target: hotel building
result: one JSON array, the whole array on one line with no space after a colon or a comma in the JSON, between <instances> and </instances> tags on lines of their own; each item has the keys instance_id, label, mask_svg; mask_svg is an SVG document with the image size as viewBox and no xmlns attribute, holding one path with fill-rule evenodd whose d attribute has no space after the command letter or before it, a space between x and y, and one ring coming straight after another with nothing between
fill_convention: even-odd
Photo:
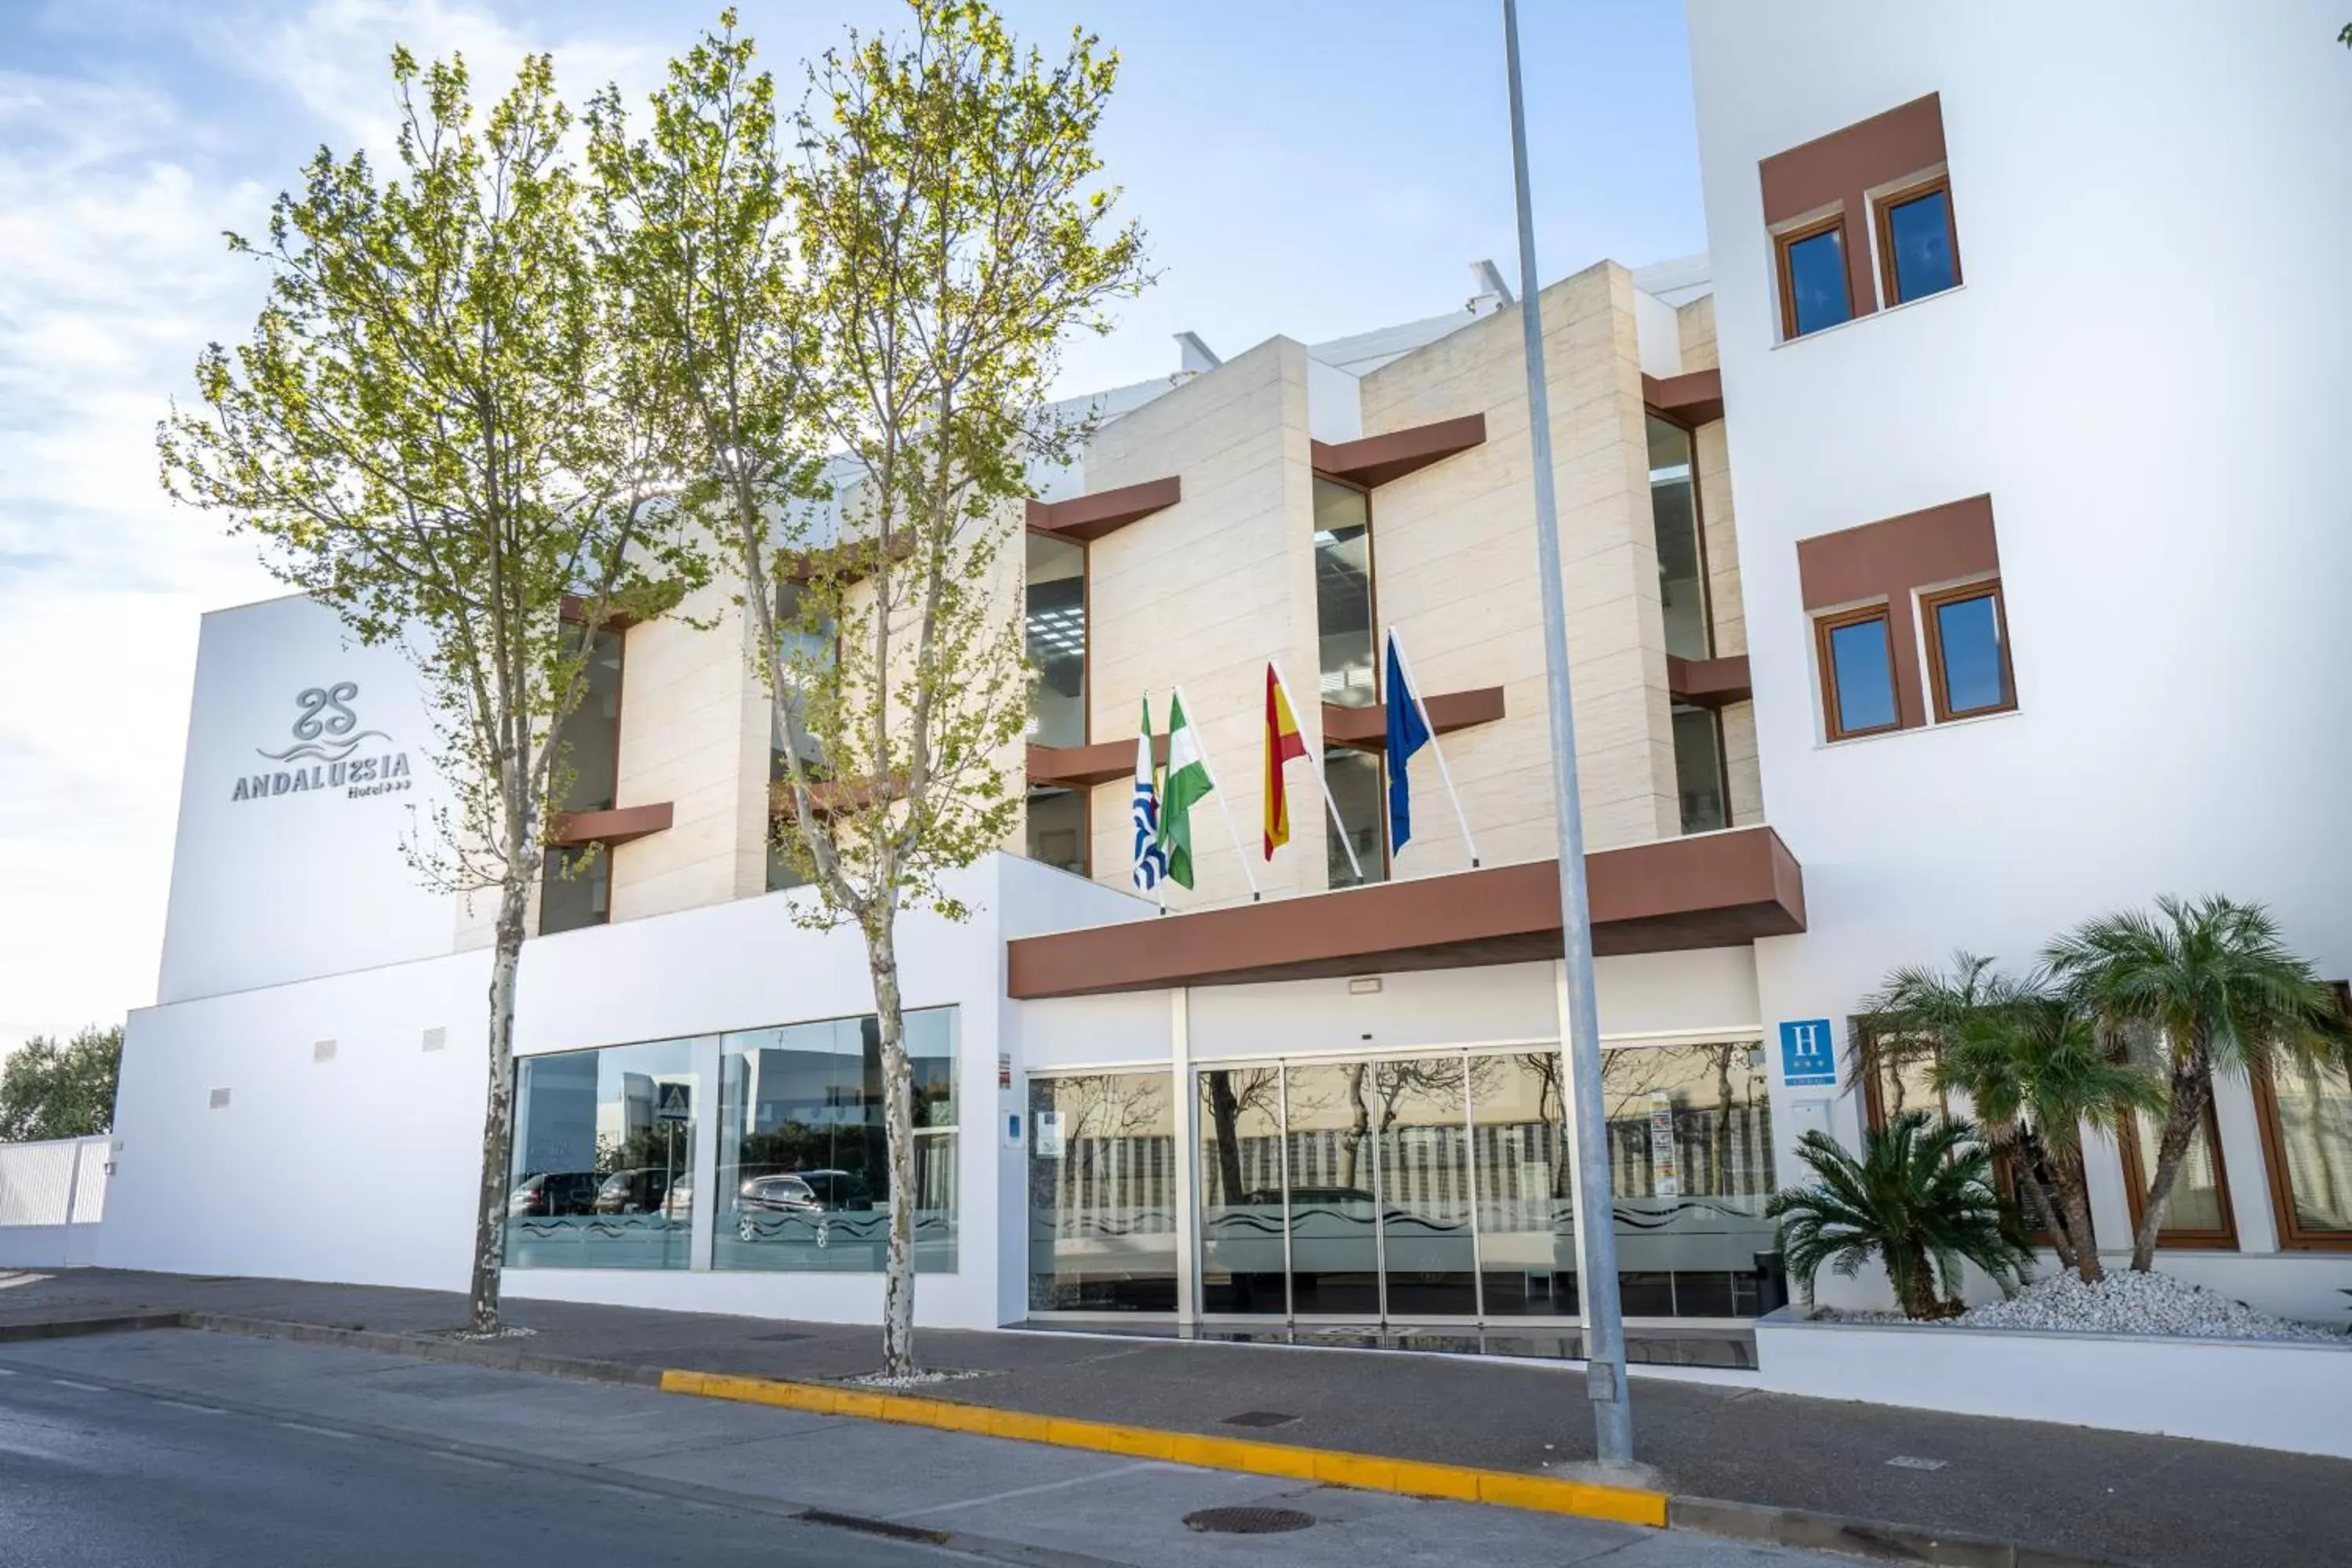
<instances>
[{"instance_id":1,"label":"hotel building","mask_svg":"<svg viewBox=\"0 0 2352 1568\"><path fill-rule=\"evenodd\" d=\"M1792 1146L1815 1128L1846 1140L1925 1086L1852 1056L1863 999L1890 969L1969 949L2022 967L2065 925L2172 890L2263 900L2329 975L2352 974L2347 838L2331 828L2347 774L2344 476L2352 329L2343 294L2347 62L2276 19L2214 13L2160 29L2039 12L2028 51L1990 14L1699 4L1691 23L1709 255L1655 266L1588 265L1542 289L1623 1303L1634 1320L1742 1320L1778 1303L1765 1194L1802 1176ZM1572 1324L1579 1310L1549 747L1518 302L1485 263L1460 309L1321 345L1278 337L1222 358L1188 332L1173 374L1103 395L1092 445L1028 507L1022 591L1041 683L1022 834L958 879L971 921L908 920L900 943L917 1070L922 1321ZM856 1321L879 1317L883 1167L870 990L857 936L802 931L771 807L776 740L741 616L714 590L706 630L662 618L598 633L594 688L571 734L580 765L523 958L509 1293ZM402 851L436 789L408 670L299 597L214 613L203 626L158 1004L130 1020L100 1261L120 1266L460 1288L467 1275L480 1117L488 913L422 887ZM2352 1084L2227 1081L2176 1202L2160 1264L2276 1311L2330 1318L2352 1279ZM1181 688L1220 784L1194 821L1199 885L1158 903L1131 890L1129 798L1139 700ZM1412 837L1389 852L1381 637L1408 650L1475 851L1424 752L1412 763ZM1281 665L1348 842L1293 763L1290 844L1268 862L1257 847L1265 668ZM2108 1249L2127 1247L2146 1142L2090 1143L2095 1222Z\"/></svg>"}]
</instances>

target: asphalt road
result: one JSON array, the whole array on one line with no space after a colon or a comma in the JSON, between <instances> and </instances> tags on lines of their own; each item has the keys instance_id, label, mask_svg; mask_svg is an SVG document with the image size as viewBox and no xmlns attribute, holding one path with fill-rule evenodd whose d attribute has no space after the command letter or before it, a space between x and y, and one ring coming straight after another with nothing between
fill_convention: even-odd
<instances>
[{"instance_id":1,"label":"asphalt road","mask_svg":"<svg viewBox=\"0 0 2352 1568\"><path fill-rule=\"evenodd\" d=\"M1610 1568L1790 1568L1849 1561L1696 1534L1339 1488L977 1436L346 1349L170 1330L0 1344L0 1563L8 1568L593 1568L600 1563L924 1568L958 1561L1059 1568L1448 1568L1522 1562L1554 1568L1606 1559ZM1185 1521L1207 1508L1283 1508L1303 1527L1280 1536L1201 1533ZM948 1538L938 1547L799 1521L809 1508Z\"/></svg>"},{"instance_id":2,"label":"asphalt road","mask_svg":"<svg viewBox=\"0 0 2352 1568\"><path fill-rule=\"evenodd\" d=\"M0 1561L17 1568L397 1568L496 1563L500 1568L574 1568L601 1563L837 1568L937 1568L949 1555L929 1548L381 1440L21 1373L0 1377Z\"/></svg>"}]
</instances>

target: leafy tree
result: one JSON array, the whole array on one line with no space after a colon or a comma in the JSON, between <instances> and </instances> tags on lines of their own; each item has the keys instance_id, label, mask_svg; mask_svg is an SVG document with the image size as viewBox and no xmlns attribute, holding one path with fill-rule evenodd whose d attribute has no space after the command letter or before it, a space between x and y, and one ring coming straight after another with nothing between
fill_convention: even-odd
<instances>
[{"instance_id":1,"label":"leafy tree","mask_svg":"<svg viewBox=\"0 0 2352 1568\"><path fill-rule=\"evenodd\" d=\"M1922 1057L1938 1090L1967 1094L1992 1149L2010 1157L2011 1173L2050 1230L2062 1263L2092 1283L2104 1277L2090 1206L2083 1146L2084 1126L2114 1137L2126 1131L2133 1114L2161 1108L2162 1089L2146 1069L2113 1056L2091 1017L2039 980L2019 981L1996 973L1988 959L1960 952L1948 973L1916 967L1896 970L1864 1005L1872 1016L1871 1051L1885 1058Z\"/></svg>"},{"instance_id":2,"label":"leafy tree","mask_svg":"<svg viewBox=\"0 0 2352 1568\"><path fill-rule=\"evenodd\" d=\"M1904 1313L1914 1320L1950 1315L1958 1310L1963 1264L1973 1264L2010 1292L2032 1260L2013 1213L1991 1185L1991 1155L1969 1122L1913 1110L1866 1133L1860 1161L1823 1131L1810 1131L1801 1141L1798 1153L1817 1177L1811 1185L1776 1192L1766 1205L1767 1216L1779 1220L1786 1266L1811 1302L1819 1269L1825 1264L1850 1279L1873 1257L1882 1260Z\"/></svg>"},{"instance_id":3,"label":"leafy tree","mask_svg":"<svg viewBox=\"0 0 2352 1568\"><path fill-rule=\"evenodd\" d=\"M549 810L570 783L558 730L583 690L590 630L619 616L659 614L709 575L676 510L665 507L625 293L601 284L585 236L583 188L562 144L571 125L546 56L527 58L511 89L478 123L461 58L421 68L406 49L394 49L391 68L401 109L396 172L382 180L363 153L339 162L323 147L306 168L302 191L279 196L260 242L230 236L231 249L263 260L271 274L268 301L246 345L206 349L194 373L208 414L173 412L158 431L164 485L175 498L229 514L232 529L257 535L271 570L336 612L361 642L395 645L413 660L436 714L436 747L450 801L408 848L420 870L440 887L497 894L482 1161L471 1287L473 1329L496 1332L512 1121L512 1023L530 889L540 875Z\"/></svg>"},{"instance_id":4,"label":"leafy tree","mask_svg":"<svg viewBox=\"0 0 2352 1568\"><path fill-rule=\"evenodd\" d=\"M2352 1036L2332 988L2284 944L2276 923L2263 908L2214 896L2191 900L2158 898L2155 913L2126 911L2094 920L2050 943L2044 962L2075 1004L2109 1030L2136 1032L2157 1042L2163 1064L2162 1129L2134 1245L2132 1268L2148 1271L2181 1165L2213 1100L2215 1074L2267 1073L2281 1058L2301 1064L2340 1066L2352 1061Z\"/></svg>"},{"instance_id":5,"label":"leafy tree","mask_svg":"<svg viewBox=\"0 0 2352 1568\"><path fill-rule=\"evenodd\" d=\"M1019 821L1018 748L1031 709L1012 552L1032 465L1066 462L1086 432L1043 411L1062 338L1142 284L1140 232L1115 222L1094 142L1117 65L1081 32L1058 63L1020 49L984 4L912 0L905 37L851 38L811 68L809 103L785 122L732 19L677 64L653 104L650 135L632 142L616 93L602 97L592 117L593 159L607 193L604 252L662 333L665 394L677 401L680 470L708 476L689 499L717 535L730 539L787 771L776 798L780 846L807 882L803 923L858 929L868 952L884 1067L890 1219L883 1331L886 1371L912 1371L914 1172L910 1086L896 934L902 911L968 916L942 879L1005 842Z\"/></svg>"},{"instance_id":6,"label":"leafy tree","mask_svg":"<svg viewBox=\"0 0 2352 1568\"><path fill-rule=\"evenodd\" d=\"M114 1112L123 1028L118 1026L83 1027L67 1041L36 1034L0 1064L0 1142L28 1142L89 1136L110 1132Z\"/></svg>"}]
</instances>

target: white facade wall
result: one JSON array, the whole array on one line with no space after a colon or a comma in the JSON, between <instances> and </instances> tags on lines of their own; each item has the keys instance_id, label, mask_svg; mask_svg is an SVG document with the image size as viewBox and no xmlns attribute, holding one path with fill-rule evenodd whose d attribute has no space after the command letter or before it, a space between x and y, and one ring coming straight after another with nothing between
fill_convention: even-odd
<instances>
[{"instance_id":1,"label":"white facade wall","mask_svg":"<svg viewBox=\"0 0 2352 1568\"><path fill-rule=\"evenodd\" d=\"M2344 499L2352 395L2352 306L2340 284L2352 227L2352 105L2336 14L2315 4L2171 8L2159 26L2125 3L1890 8L1851 0L1701 0L1690 8L1696 94L1759 752L1771 821L1804 867L1810 931L1756 947L1765 1021L1844 1016L1889 968L1969 949L2023 964L2062 927L2163 893L2223 892L2271 905L2293 943L2334 977L2352 973L2351 847L2340 804L2352 762L2352 622L2339 604L2352 564ZM1824 746L1795 545L1809 537L1988 492L1994 513L2020 706L2014 714ZM1964 287L1780 345L1758 161L1932 92L1940 94ZM2228 1260L2228 1289L2268 1305L2330 1316L2352 1267L2340 1254ZM2273 1246L2254 1119L2243 1086L2223 1088L2222 1142L2243 1249ZM2103 1240L2124 1242L2126 1218L2115 1154L2095 1152ZM1850 1139L1858 1108L1848 1099L1832 1114Z\"/></svg>"},{"instance_id":2,"label":"white facade wall","mask_svg":"<svg viewBox=\"0 0 2352 1568\"><path fill-rule=\"evenodd\" d=\"M403 839L430 829L436 793L430 764L433 733L414 672L396 647L358 647L332 612L300 595L209 613L202 620L158 995L161 1004L426 957L450 950L454 900L423 886L402 855ZM398 778L349 783L355 763L373 775L394 757L406 769ZM271 793L254 799L255 780L268 781Z\"/></svg>"},{"instance_id":3,"label":"white facade wall","mask_svg":"<svg viewBox=\"0 0 2352 1568\"><path fill-rule=\"evenodd\" d=\"M287 1277L453 1289L466 1286L479 1160L488 952L471 952L141 1010L130 1017L118 1110L116 1163L98 1260L113 1267ZM872 984L856 931L807 932L792 917L805 895L786 892L531 940L522 960L516 1031L519 1056L869 1014ZM919 1314L928 1323L981 1327L1021 1315L1022 1277L997 1266L1001 1245L1018 1257L1024 1155L1002 1136L1005 1114L1022 1110L1020 1063L1000 1090L998 1053L1012 1051L1002 973L1005 933L1117 920L1145 906L1078 879L997 855L951 884L980 910L961 927L923 914L904 919L898 935L908 1007L959 1007L959 1271L921 1279ZM511 1268L510 1294L841 1321L879 1321L882 1282L878 1275ZM706 1078L699 1114L706 1143L714 1126L715 1086ZM445 1030L439 1048L427 1049L427 1030Z\"/></svg>"}]
</instances>

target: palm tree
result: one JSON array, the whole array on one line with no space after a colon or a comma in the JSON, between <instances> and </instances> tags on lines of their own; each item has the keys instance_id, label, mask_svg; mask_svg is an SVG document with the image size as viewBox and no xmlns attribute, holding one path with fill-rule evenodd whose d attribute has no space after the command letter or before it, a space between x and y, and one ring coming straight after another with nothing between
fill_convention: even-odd
<instances>
[{"instance_id":1,"label":"palm tree","mask_svg":"<svg viewBox=\"0 0 2352 1568\"><path fill-rule=\"evenodd\" d=\"M2213 1099L2214 1074L2265 1071L2282 1055L2295 1062L2339 1065L2352 1060L2352 1034L2332 992L2308 963L2288 951L2266 909L2216 896L2189 900L2159 898L2156 915L2129 910L2090 921L2049 945L2044 963L2075 1004L2110 1029L2150 1030L2161 1042L2166 1073L2162 1132L2134 1245L2132 1268L2148 1270L2180 1167Z\"/></svg>"},{"instance_id":2,"label":"palm tree","mask_svg":"<svg viewBox=\"0 0 2352 1568\"><path fill-rule=\"evenodd\" d=\"M1817 1272L1825 1263L1848 1279L1874 1257L1882 1260L1904 1314L1917 1320L1956 1311L1963 1264L1973 1263L2010 1293L2032 1260L2011 1210L1991 1185L1991 1156L1969 1122L1912 1110L1865 1133L1864 1156L1858 1161L1825 1132L1809 1131L1799 1143L1799 1154L1818 1178L1811 1186L1781 1190L1768 1202L1767 1216L1779 1220L1786 1265L1811 1303Z\"/></svg>"},{"instance_id":3,"label":"palm tree","mask_svg":"<svg viewBox=\"0 0 2352 1568\"><path fill-rule=\"evenodd\" d=\"M1923 968L1898 969L1865 1005L1874 1013L1879 1039L1894 1040L1895 1052L1925 1053L1932 1082L1941 1091L1967 1094L1993 1149L2008 1156L2015 1181L2049 1230L2062 1263L2089 1283L2103 1279L2083 1152L2084 1127L2116 1136L2133 1113L2161 1109L2163 1089L2150 1072L2108 1053L2093 1021L2039 976L2019 981L1992 972L1990 960L1960 952L1948 973Z\"/></svg>"}]
</instances>

